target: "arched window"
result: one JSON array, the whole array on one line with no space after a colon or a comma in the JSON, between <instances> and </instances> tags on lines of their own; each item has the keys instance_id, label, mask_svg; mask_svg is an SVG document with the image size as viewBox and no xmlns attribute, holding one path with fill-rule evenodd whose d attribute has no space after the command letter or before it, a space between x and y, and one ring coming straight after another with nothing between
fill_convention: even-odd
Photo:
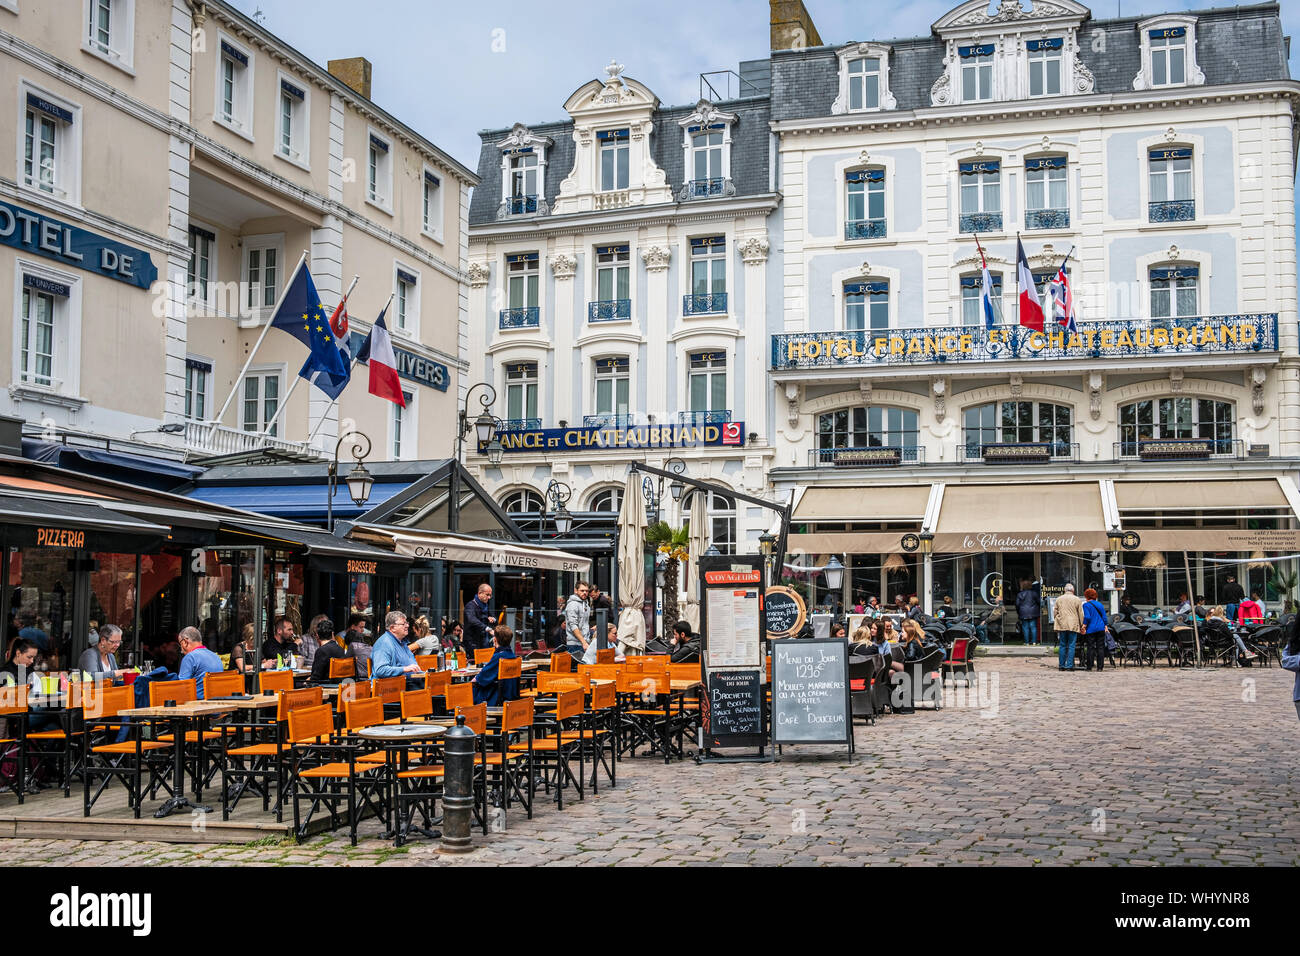
<instances>
[{"instance_id":1,"label":"arched window","mask_svg":"<svg viewBox=\"0 0 1300 956\"><path fill-rule=\"evenodd\" d=\"M1213 441L1213 453L1231 453L1234 434L1235 410L1234 403L1184 396L1148 399L1121 406L1119 410L1119 439L1122 455L1138 455L1142 442L1156 440L1201 439Z\"/></svg>"},{"instance_id":2,"label":"arched window","mask_svg":"<svg viewBox=\"0 0 1300 956\"><path fill-rule=\"evenodd\" d=\"M540 513L546 510L542 496L531 490L526 489L509 494L502 502L503 509L507 514L526 513Z\"/></svg>"},{"instance_id":3,"label":"arched window","mask_svg":"<svg viewBox=\"0 0 1300 956\"><path fill-rule=\"evenodd\" d=\"M597 493L591 500L589 510L601 512L620 512L623 496L623 488L610 488Z\"/></svg>"},{"instance_id":4,"label":"arched window","mask_svg":"<svg viewBox=\"0 0 1300 956\"><path fill-rule=\"evenodd\" d=\"M723 554L735 554L736 530L736 504L734 498L718 492L708 492L709 497L706 506L710 524L710 542ZM689 530L690 513L693 493L684 496L682 500L683 525Z\"/></svg>"},{"instance_id":5,"label":"arched window","mask_svg":"<svg viewBox=\"0 0 1300 956\"><path fill-rule=\"evenodd\" d=\"M910 409L882 406L867 406L837 410L819 415L818 449L877 447L896 447L913 450L918 444L918 413Z\"/></svg>"},{"instance_id":6,"label":"arched window","mask_svg":"<svg viewBox=\"0 0 1300 956\"><path fill-rule=\"evenodd\" d=\"M982 458L982 445L1001 443L1050 443L1052 456L1070 455L1072 435L1072 406L1030 401L1004 401L969 407L964 411L964 437L965 451L968 458Z\"/></svg>"}]
</instances>

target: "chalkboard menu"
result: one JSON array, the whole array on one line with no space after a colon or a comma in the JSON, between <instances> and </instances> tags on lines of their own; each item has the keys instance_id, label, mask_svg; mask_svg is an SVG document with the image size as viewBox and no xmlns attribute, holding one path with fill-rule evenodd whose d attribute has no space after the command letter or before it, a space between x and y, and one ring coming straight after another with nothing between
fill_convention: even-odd
<instances>
[{"instance_id":1,"label":"chalkboard menu","mask_svg":"<svg viewBox=\"0 0 1300 956\"><path fill-rule=\"evenodd\" d=\"M846 640L818 640L776 641L772 643L772 737L774 745L803 743L844 743L853 751L848 669L848 644Z\"/></svg>"},{"instance_id":2,"label":"chalkboard menu","mask_svg":"<svg viewBox=\"0 0 1300 956\"><path fill-rule=\"evenodd\" d=\"M769 637L787 637L795 635L803 626L805 619L805 604L801 595L787 587L770 587L765 591L763 602L766 631Z\"/></svg>"},{"instance_id":3,"label":"chalkboard menu","mask_svg":"<svg viewBox=\"0 0 1300 956\"><path fill-rule=\"evenodd\" d=\"M761 746L765 744L763 721L763 694L759 670L727 670L709 672L707 703L705 718L705 741L708 748L732 746Z\"/></svg>"}]
</instances>

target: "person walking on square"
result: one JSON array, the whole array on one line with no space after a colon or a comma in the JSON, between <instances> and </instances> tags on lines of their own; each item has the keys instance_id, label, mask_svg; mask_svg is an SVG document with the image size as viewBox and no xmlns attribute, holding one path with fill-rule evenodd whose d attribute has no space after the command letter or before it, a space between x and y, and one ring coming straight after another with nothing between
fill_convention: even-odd
<instances>
[{"instance_id":1,"label":"person walking on square","mask_svg":"<svg viewBox=\"0 0 1300 956\"><path fill-rule=\"evenodd\" d=\"M1300 617L1297 617L1290 626L1290 635L1288 645L1284 648L1281 658L1281 668L1297 673L1293 691L1293 701L1298 717L1300 717Z\"/></svg>"},{"instance_id":2,"label":"person walking on square","mask_svg":"<svg viewBox=\"0 0 1300 956\"><path fill-rule=\"evenodd\" d=\"M1072 583L1067 583L1064 587L1064 594L1056 600L1054 608L1055 627L1059 646L1058 671L1074 671L1075 648L1079 635L1083 628L1083 602L1077 597Z\"/></svg>"},{"instance_id":3,"label":"person walking on square","mask_svg":"<svg viewBox=\"0 0 1300 956\"><path fill-rule=\"evenodd\" d=\"M1020 629L1025 646L1039 644L1038 626L1041 609L1040 596L1036 588L1026 579L1021 582L1021 588L1016 597L1016 606Z\"/></svg>"}]
</instances>

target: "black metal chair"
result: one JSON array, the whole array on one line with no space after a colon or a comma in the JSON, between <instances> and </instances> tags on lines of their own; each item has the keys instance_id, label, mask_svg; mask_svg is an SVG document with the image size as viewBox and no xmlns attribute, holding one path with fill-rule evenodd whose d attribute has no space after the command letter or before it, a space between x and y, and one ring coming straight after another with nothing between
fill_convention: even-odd
<instances>
[{"instance_id":1,"label":"black metal chair","mask_svg":"<svg viewBox=\"0 0 1300 956\"><path fill-rule=\"evenodd\" d=\"M1164 656L1170 666L1175 666L1177 653L1173 633L1170 627L1161 625L1155 625L1146 629L1145 639L1149 659L1154 667L1155 658Z\"/></svg>"},{"instance_id":2,"label":"black metal chair","mask_svg":"<svg viewBox=\"0 0 1300 956\"><path fill-rule=\"evenodd\" d=\"M848 662L851 693L851 718L863 717L868 724L874 723L876 712L873 703L873 684L881 666L881 657L877 654L850 657Z\"/></svg>"},{"instance_id":3,"label":"black metal chair","mask_svg":"<svg viewBox=\"0 0 1300 956\"><path fill-rule=\"evenodd\" d=\"M1143 631L1135 625L1124 623L1116 623L1112 629L1119 649L1120 665L1124 666L1128 661L1135 661L1140 668L1144 660Z\"/></svg>"}]
</instances>

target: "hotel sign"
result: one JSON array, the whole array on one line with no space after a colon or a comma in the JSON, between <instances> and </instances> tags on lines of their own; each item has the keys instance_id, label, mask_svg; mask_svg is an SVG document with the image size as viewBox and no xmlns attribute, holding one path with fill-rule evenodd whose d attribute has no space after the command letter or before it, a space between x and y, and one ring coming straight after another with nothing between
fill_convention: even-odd
<instances>
[{"instance_id":1,"label":"hotel sign","mask_svg":"<svg viewBox=\"0 0 1300 956\"><path fill-rule=\"evenodd\" d=\"M443 392L447 391L450 379L449 371L446 365L427 359L399 346L395 340L393 348L396 364L396 371L400 377ZM358 355L366 336L355 331L350 336L349 343L352 356Z\"/></svg>"},{"instance_id":2,"label":"hotel sign","mask_svg":"<svg viewBox=\"0 0 1300 956\"><path fill-rule=\"evenodd\" d=\"M0 244L147 290L157 280L158 272L147 252L68 224L54 218L0 201Z\"/></svg>"},{"instance_id":3,"label":"hotel sign","mask_svg":"<svg viewBox=\"0 0 1300 956\"><path fill-rule=\"evenodd\" d=\"M1177 320L1177 324L1153 325L1148 320L1113 320L1080 324L1078 332L1070 333L1058 328L1040 332L1015 325L986 329L975 327L920 327L887 332L865 330L784 334L772 336L772 369L830 369L915 364L1075 358L1115 358L1273 351L1277 349L1277 314L1254 314L1199 317Z\"/></svg>"},{"instance_id":4,"label":"hotel sign","mask_svg":"<svg viewBox=\"0 0 1300 956\"><path fill-rule=\"evenodd\" d=\"M497 432L504 453L525 453L541 451L582 451L598 449L683 448L703 447L744 446L744 422L727 422L718 424L515 430ZM480 454L487 446L479 446Z\"/></svg>"}]
</instances>

